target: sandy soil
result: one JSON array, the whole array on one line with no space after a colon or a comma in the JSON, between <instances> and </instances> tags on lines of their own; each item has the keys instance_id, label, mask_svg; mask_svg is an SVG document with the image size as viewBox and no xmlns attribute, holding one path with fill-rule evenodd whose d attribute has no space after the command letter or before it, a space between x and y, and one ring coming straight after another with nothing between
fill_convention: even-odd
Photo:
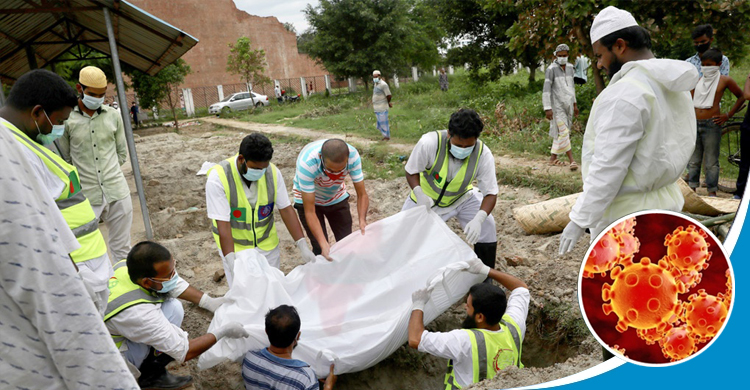
<instances>
[{"instance_id":1,"label":"sandy soil","mask_svg":"<svg viewBox=\"0 0 750 390\"><path fill-rule=\"evenodd\" d=\"M275 144L274 163L280 168L290 193L296 157L304 145L300 142L284 143L274 134L303 136L314 140L326 135L313 131L237 122L234 126L242 129L217 129L210 123L183 128L178 135L171 129L148 129L136 132L136 143L152 224L157 240L170 249L177 260L178 272L194 286L214 296L222 295L228 290L225 281L214 282L212 278L221 265L205 210L205 176L195 176L204 161L218 162L237 152L241 139L249 130L264 131ZM497 388L536 384L579 372L598 363L602 351L586 329L576 331L571 325L581 318L577 295L577 276L586 247L582 241L572 253L561 257L556 255L558 236L527 236L513 219L510 209L549 198L530 189L501 186L497 205L493 213L496 219L499 247L496 267L521 278L530 286L532 298L522 359L528 369L503 372L491 381L478 384L475 388ZM426 355L402 346L396 353L373 368L358 373L341 375L336 389L438 389L442 386L447 361ZM400 211L408 186L403 178L389 180L366 180L365 184L371 199L368 221L373 222ZM243 389L239 364L227 363L202 372L197 371L196 361L174 368L181 374L189 373L195 377L195 389ZM187 302L183 327L193 338L203 334L210 323L211 314ZM287 273L301 262L291 237L285 228L279 228L282 270ZM457 304L428 326L430 330L444 331L457 328L465 315L463 304ZM145 237L138 222L140 215L136 209L133 242ZM500 156L501 161L518 165L534 162ZM410 151L411 145L391 144L396 152ZM453 220L448 223L463 238L457 221ZM228 125L225 121L213 118L209 121ZM365 144L374 141L356 139L356 143ZM540 164L540 169L559 169ZM356 208L352 207L356 229ZM126 173L132 181L132 173L126 168ZM277 223L283 225L277 214Z\"/></svg>"}]
</instances>

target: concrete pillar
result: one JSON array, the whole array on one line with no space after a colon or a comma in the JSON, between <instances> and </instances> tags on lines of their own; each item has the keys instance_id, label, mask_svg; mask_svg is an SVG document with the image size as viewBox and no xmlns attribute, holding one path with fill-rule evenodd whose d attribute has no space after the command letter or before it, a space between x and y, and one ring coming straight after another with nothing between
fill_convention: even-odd
<instances>
[{"instance_id":1,"label":"concrete pillar","mask_svg":"<svg viewBox=\"0 0 750 390\"><path fill-rule=\"evenodd\" d=\"M356 81L354 78L350 77L351 78L348 78L349 91L352 92L356 92L357 88Z\"/></svg>"},{"instance_id":2,"label":"concrete pillar","mask_svg":"<svg viewBox=\"0 0 750 390\"><path fill-rule=\"evenodd\" d=\"M417 82L419 79L418 73L418 69L415 65L413 68L412 66L412 75L413 81Z\"/></svg>"},{"instance_id":3,"label":"concrete pillar","mask_svg":"<svg viewBox=\"0 0 750 390\"><path fill-rule=\"evenodd\" d=\"M453 73L454 75L454 69L452 65L451 64L448 68L448 73L452 75Z\"/></svg>"},{"instance_id":4,"label":"concrete pillar","mask_svg":"<svg viewBox=\"0 0 750 390\"><path fill-rule=\"evenodd\" d=\"M300 77L301 92L303 97L306 98L308 97L308 93L306 83L306 81L304 77Z\"/></svg>"},{"instance_id":5,"label":"concrete pillar","mask_svg":"<svg viewBox=\"0 0 750 390\"><path fill-rule=\"evenodd\" d=\"M183 98L185 106L187 116L191 117L195 115L195 111L194 102L191 89L189 88L187 89L183 89Z\"/></svg>"},{"instance_id":6,"label":"concrete pillar","mask_svg":"<svg viewBox=\"0 0 750 390\"><path fill-rule=\"evenodd\" d=\"M432 72L434 77L437 76L437 71L436 66L433 66Z\"/></svg>"},{"instance_id":7,"label":"concrete pillar","mask_svg":"<svg viewBox=\"0 0 750 390\"><path fill-rule=\"evenodd\" d=\"M217 85L217 89L219 101L223 100L224 99L223 86L221 85Z\"/></svg>"},{"instance_id":8,"label":"concrete pillar","mask_svg":"<svg viewBox=\"0 0 750 390\"><path fill-rule=\"evenodd\" d=\"M394 85L396 88L400 88L399 80L397 74L394 74L393 77L393 81Z\"/></svg>"},{"instance_id":9,"label":"concrete pillar","mask_svg":"<svg viewBox=\"0 0 750 390\"><path fill-rule=\"evenodd\" d=\"M325 75L324 77L325 83L325 87L329 92L330 94L331 88L330 75Z\"/></svg>"},{"instance_id":10,"label":"concrete pillar","mask_svg":"<svg viewBox=\"0 0 750 390\"><path fill-rule=\"evenodd\" d=\"M464 64L464 69L468 71L470 68L469 64L467 63Z\"/></svg>"},{"instance_id":11,"label":"concrete pillar","mask_svg":"<svg viewBox=\"0 0 750 390\"><path fill-rule=\"evenodd\" d=\"M252 91L252 83L245 83L247 88L248 93L249 92Z\"/></svg>"}]
</instances>

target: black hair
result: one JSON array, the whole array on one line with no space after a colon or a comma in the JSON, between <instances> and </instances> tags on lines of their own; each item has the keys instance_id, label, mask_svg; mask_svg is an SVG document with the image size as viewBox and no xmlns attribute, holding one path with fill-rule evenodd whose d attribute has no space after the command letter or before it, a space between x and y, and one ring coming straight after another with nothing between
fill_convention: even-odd
<instances>
[{"instance_id":1,"label":"black hair","mask_svg":"<svg viewBox=\"0 0 750 390\"><path fill-rule=\"evenodd\" d=\"M321 154L323 158L330 161L334 163L341 163L347 161L349 156L349 148L346 142L340 139L327 139L323 144L321 148Z\"/></svg>"},{"instance_id":2,"label":"black hair","mask_svg":"<svg viewBox=\"0 0 750 390\"><path fill-rule=\"evenodd\" d=\"M282 305L270 310L265 317L265 330L271 345L278 348L287 348L294 342L301 327L301 321L297 311L293 306L286 305Z\"/></svg>"},{"instance_id":3,"label":"black hair","mask_svg":"<svg viewBox=\"0 0 750 390\"><path fill-rule=\"evenodd\" d=\"M506 311L507 301L505 294L500 287L486 283L478 283L470 288L469 293L472 298L472 304L475 315L481 313L485 316L487 324L491 326L498 324L501 320Z\"/></svg>"},{"instance_id":4,"label":"black hair","mask_svg":"<svg viewBox=\"0 0 750 390\"><path fill-rule=\"evenodd\" d=\"M645 28L638 26L631 26L611 33L601 38L599 42L610 51L618 39L622 39L627 42L629 48L637 50L644 49L652 49L652 44L650 34Z\"/></svg>"},{"instance_id":5,"label":"black hair","mask_svg":"<svg viewBox=\"0 0 750 390\"><path fill-rule=\"evenodd\" d=\"M463 108L452 114L449 121L448 132L451 136L456 136L463 139L474 138L479 138L484 126L481 119L475 110Z\"/></svg>"},{"instance_id":6,"label":"black hair","mask_svg":"<svg viewBox=\"0 0 750 390\"><path fill-rule=\"evenodd\" d=\"M721 51L715 48L712 48L707 50L700 56L701 60L705 60L705 59L714 61L716 64L721 65L721 64L723 60L723 55Z\"/></svg>"},{"instance_id":7,"label":"black hair","mask_svg":"<svg viewBox=\"0 0 750 390\"><path fill-rule=\"evenodd\" d=\"M37 105L41 105L50 116L54 112L67 107L75 107L78 103L78 97L74 89L60 76L50 71L42 69L37 69L28 72L21 76L15 83L10 92L7 100L7 104L12 107L19 110L27 110L32 108Z\"/></svg>"},{"instance_id":8,"label":"black hair","mask_svg":"<svg viewBox=\"0 0 750 390\"><path fill-rule=\"evenodd\" d=\"M694 28L691 34L692 39L696 39L700 37L705 35L709 39L713 37L714 30L711 24L705 24L704 25L700 25Z\"/></svg>"},{"instance_id":9,"label":"black hair","mask_svg":"<svg viewBox=\"0 0 750 390\"><path fill-rule=\"evenodd\" d=\"M274 152L271 141L266 136L258 132L247 135L242 141L240 147L239 152L246 161L263 162L271 161Z\"/></svg>"},{"instance_id":10,"label":"black hair","mask_svg":"<svg viewBox=\"0 0 750 390\"><path fill-rule=\"evenodd\" d=\"M127 257L126 263L128 268L129 275L132 282L138 284L138 281L144 278L151 278L157 275L154 265L161 262L171 260L171 253L163 246L155 242L147 241L142 241L135 245L130 251Z\"/></svg>"}]
</instances>

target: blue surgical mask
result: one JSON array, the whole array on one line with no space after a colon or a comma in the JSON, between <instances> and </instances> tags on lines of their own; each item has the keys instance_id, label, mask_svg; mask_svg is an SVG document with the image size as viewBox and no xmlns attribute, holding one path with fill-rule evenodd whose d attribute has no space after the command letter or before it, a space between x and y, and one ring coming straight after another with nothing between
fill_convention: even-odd
<instances>
[{"instance_id":1,"label":"blue surgical mask","mask_svg":"<svg viewBox=\"0 0 750 390\"><path fill-rule=\"evenodd\" d=\"M43 111L48 121L52 127L52 131L48 134L42 134L36 120L35 123L39 133L36 137L37 142L43 145L47 145L52 143L63 135L65 127L64 125L54 125L49 118L45 111Z\"/></svg>"},{"instance_id":2,"label":"blue surgical mask","mask_svg":"<svg viewBox=\"0 0 750 390\"><path fill-rule=\"evenodd\" d=\"M450 153L456 158L460 160L466 159L466 158L470 156L473 150L475 145L470 146L472 147L468 147L462 148L452 144L450 146Z\"/></svg>"},{"instance_id":3,"label":"blue surgical mask","mask_svg":"<svg viewBox=\"0 0 750 390\"><path fill-rule=\"evenodd\" d=\"M261 178L262 178L266 171L266 168L263 169L259 169L247 168L247 170L243 175L243 177L247 180L252 182L257 181Z\"/></svg>"},{"instance_id":4,"label":"blue surgical mask","mask_svg":"<svg viewBox=\"0 0 750 390\"><path fill-rule=\"evenodd\" d=\"M380 81L379 78L373 78L373 82L376 83L378 83Z\"/></svg>"},{"instance_id":5,"label":"blue surgical mask","mask_svg":"<svg viewBox=\"0 0 750 390\"><path fill-rule=\"evenodd\" d=\"M167 293L174 289L176 287L179 280L180 279L178 274L176 270L174 276L169 280L164 282L158 282L161 283L162 285L162 289L158 290L156 290L156 292L161 293ZM151 278L152 281L157 282L159 281L152 280Z\"/></svg>"},{"instance_id":6,"label":"blue surgical mask","mask_svg":"<svg viewBox=\"0 0 750 390\"><path fill-rule=\"evenodd\" d=\"M98 98L96 98L92 96L84 94L82 100L83 104L89 109L92 110L96 110L100 108L104 101L104 97Z\"/></svg>"}]
</instances>

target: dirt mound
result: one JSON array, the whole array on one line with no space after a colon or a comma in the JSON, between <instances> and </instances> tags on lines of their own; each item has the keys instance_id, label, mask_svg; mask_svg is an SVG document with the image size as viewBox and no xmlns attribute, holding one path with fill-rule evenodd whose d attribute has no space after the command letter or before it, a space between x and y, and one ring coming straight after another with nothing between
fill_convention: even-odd
<instances>
[{"instance_id":1,"label":"dirt mound","mask_svg":"<svg viewBox=\"0 0 750 390\"><path fill-rule=\"evenodd\" d=\"M529 285L532 297L522 359L528 369L503 372L491 382L478 384L476 388L490 388L531 385L566 376L583 370L597 363L602 352L582 321L577 298L577 276L585 250L585 238L570 255L557 256L558 236L527 236L512 218L512 208L544 200L545 196L530 189L501 186L497 205L493 213L496 219L499 244L496 267L521 278ZM141 136L137 146L155 237L172 252L176 259L178 272L192 285L214 296L226 294L227 288L225 281L213 282L212 275L222 267L215 243L210 232L205 206L205 176L195 176L204 161L217 162L237 153L243 133L206 124L183 129L180 134L168 131ZM390 357L374 367L357 373L342 375L336 385L336 389L442 389L447 362L402 346ZM390 180L365 180L370 200L369 223L399 212L409 188L403 177ZM200 373L194 360L179 368L180 373L194 375L196 389L234 389L243 387L239 363L225 363ZM268 134L274 144L273 162L280 168L290 194L296 158L305 143L298 140ZM211 319L210 313L187 303L183 327L194 338L205 332ZM280 227L281 268L286 274L302 262L286 228ZM427 326L430 331L446 331L458 328L465 315L464 305L460 302ZM451 220L448 225L463 238L463 233L457 221ZM356 207L352 207L353 219L357 230ZM357 198L350 185L351 203ZM277 224L284 226L277 213Z\"/></svg>"}]
</instances>

